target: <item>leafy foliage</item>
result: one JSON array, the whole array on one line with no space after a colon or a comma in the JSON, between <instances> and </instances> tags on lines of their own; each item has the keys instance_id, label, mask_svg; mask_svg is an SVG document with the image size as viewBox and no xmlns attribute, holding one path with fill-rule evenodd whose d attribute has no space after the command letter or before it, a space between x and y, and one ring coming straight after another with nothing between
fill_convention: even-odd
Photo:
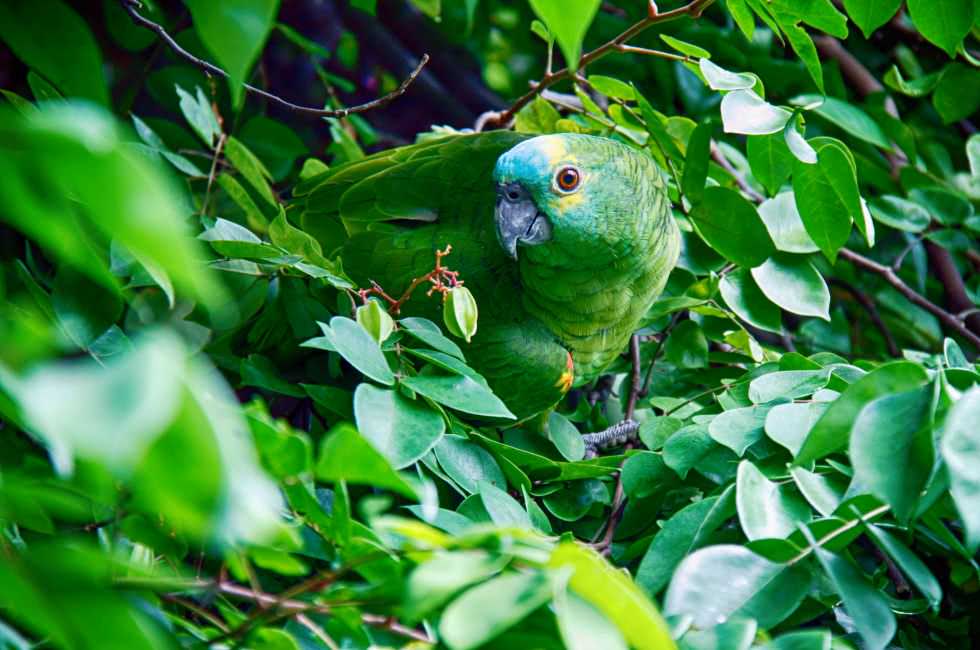
<instances>
[{"instance_id":1,"label":"leafy foliage","mask_svg":"<svg viewBox=\"0 0 980 650\"><path fill-rule=\"evenodd\" d=\"M324 39L295 7L263 0L104 3L104 12L60 0L0 5L0 60L11 61L0 119L0 216L4 230L0 271L0 646L13 648L342 647L731 648L970 647L980 625L975 602L980 583L980 390L978 301L980 141L970 120L980 106L976 44L980 15L973 0L797 0L610 3L545 0L331 4L345 28ZM395 10L413 15L442 50L432 57L452 69L454 50L476 58L481 74L448 85L518 98L494 118L527 133L580 132L613 137L649 153L662 169L683 237L681 260L628 352L594 385L573 390L554 411L520 423L467 362L467 344L487 309L441 261L414 287L354 287L335 255L340 229L309 234L297 227L293 186L394 140L440 138L451 127L415 128L405 107L449 110L424 101L441 86L429 82L378 113L317 117L259 101L242 83L274 89L283 59L297 61L319 81L317 101L332 109L397 86L368 53ZM626 418L639 423L638 440L588 459L581 435ZM223 67L230 81L219 84L130 16L155 22L190 54ZM443 323L399 315L403 300L443 300Z\"/></svg>"}]
</instances>

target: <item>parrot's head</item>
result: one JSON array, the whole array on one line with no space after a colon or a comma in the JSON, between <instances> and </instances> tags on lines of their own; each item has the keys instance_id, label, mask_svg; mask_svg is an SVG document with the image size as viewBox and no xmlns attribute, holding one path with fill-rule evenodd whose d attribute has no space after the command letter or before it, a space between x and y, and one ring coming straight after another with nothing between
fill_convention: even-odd
<instances>
[{"instance_id":1,"label":"parrot's head","mask_svg":"<svg viewBox=\"0 0 980 650\"><path fill-rule=\"evenodd\" d=\"M563 256L576 260L586 259L600 263L628 254L646 220L663 212L666 190L659 171L651 158L643 152L611 139L581 134L553 134L539 136L522 142L504 153L497 161L494 172L497 196L495 214L496 229L499 241L509 256L518 259L518 246L527 247L525 255L537 258Z\"/></svg>"}]
</instances>

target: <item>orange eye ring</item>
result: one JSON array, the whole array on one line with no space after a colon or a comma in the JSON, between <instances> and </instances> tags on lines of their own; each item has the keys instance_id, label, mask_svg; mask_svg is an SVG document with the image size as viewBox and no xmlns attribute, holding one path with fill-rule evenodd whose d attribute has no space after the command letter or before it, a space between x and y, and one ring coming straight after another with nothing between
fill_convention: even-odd
<instances>
[{"instance_id":1,"label":"orange eye ring","mask_svg":"<svg viewBox=\"0 0 980 650\"><path fill-rule=\"evenodd\" d=\"M581 173L574 167L568 166L559 170L555 177L555 186L561 191L566 193L571 192L577 189L581 181Z\"/></svg>"}]
</instances>

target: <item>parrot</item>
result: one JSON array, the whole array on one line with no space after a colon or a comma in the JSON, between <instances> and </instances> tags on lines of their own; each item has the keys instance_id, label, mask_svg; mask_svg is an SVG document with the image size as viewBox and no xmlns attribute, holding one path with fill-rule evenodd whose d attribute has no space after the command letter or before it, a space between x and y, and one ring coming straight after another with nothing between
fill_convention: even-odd
<instances>
[{"instance_id":1,"label":"parrot","mask_svg":"<svg viewBox=\"0 0 980 650\"><path fill-rule=\"evenodd\" d=\"M532 135L506 131L447 135L384 151L333 167L297 184L293 196L299 199L301 228L338 256L347 275L362 288L374 281L392 295L398 295L415 279L432 270L434 253L451 244L451 256L444 259L474 296L479 309L478 330L464 350L467 361L520 421L551 410L572 387L584 385L598 377L623 351L646 313L661 293L680 252L680 234L672 213L664 177L649 154L611 138L575 133ZM399 314L437 318L442 307L423 295L406 301Z\"/></svg>"}]
</instances>

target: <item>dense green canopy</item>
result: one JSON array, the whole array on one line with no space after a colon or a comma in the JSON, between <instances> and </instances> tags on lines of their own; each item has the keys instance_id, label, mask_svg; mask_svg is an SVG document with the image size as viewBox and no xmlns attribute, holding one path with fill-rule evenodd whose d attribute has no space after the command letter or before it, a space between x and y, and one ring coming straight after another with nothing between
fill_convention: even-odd
<instances>
[{"instance_id":1,"label":"dense green canopy","mask_svg":"<svg viewBox=\"0 0 980 650\"><path fill-rule=\"evenodd\" d=\"M0 9L0 648L542 648L969 648L980 633L980 365L980 135L980 4L972 0L673 0L646 3L590 0L173 0L5 0ZM658 172L656 183L634 182L638 206L655 189L658 210L680 230L680 256L656 302L622 332L599 377L576 372L559 345L554 351L560 383L528 373L530 349L481 360L479 342L526 306L472 259L478 254L513 265L491 232L433 228L431 206L458 217L476 205L493 219L494 166L500 153L535 135L599 135ZM631 319L632 287L581 264L568 271ZM535 403L556 408L514 425L507 388ZM582 434L619 426L596 458L588 456ZM628 420L638 423L636 439L615 443ZM401 164L420 151L443 152L432 161ZM567 289L542 283L541 300Z\"/></svg>"}]
</instances>

